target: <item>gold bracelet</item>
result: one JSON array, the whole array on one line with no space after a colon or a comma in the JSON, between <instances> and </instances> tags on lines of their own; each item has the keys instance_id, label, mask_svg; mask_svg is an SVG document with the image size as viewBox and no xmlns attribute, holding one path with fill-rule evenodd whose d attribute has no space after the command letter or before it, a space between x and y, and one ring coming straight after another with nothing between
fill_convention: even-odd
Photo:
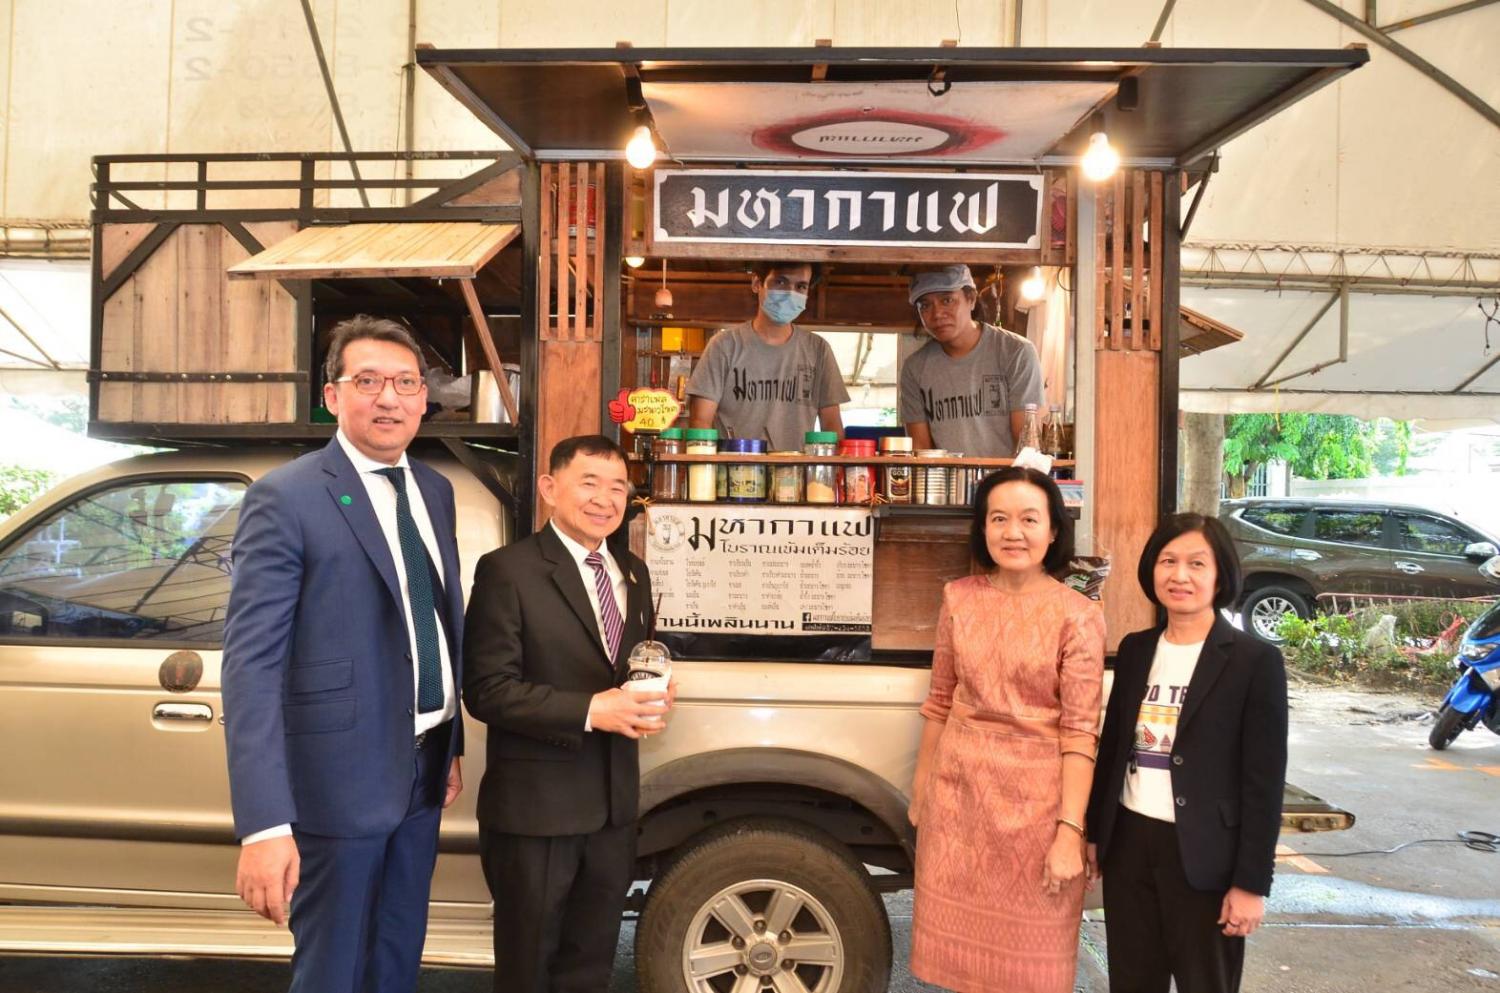
<instances>
[{"instance_id":1,"label":"gold bracelet","mask_svg":"<svg viewBox=\"0 0 1500 993\"><path fill-rule=\"evenodd\" d=\"M1056 822L1057 824L1064 825L1072 829L1079 834L1079 836L1086 839L1086 832L1083 826L1078 823L1066 818L1059 817Z\"/></svg>"}]
</instances>

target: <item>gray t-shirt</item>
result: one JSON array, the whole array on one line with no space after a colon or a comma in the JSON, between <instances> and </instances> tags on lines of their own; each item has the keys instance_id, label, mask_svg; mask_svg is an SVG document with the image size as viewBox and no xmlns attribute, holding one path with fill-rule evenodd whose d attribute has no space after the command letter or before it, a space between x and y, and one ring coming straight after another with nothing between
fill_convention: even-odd
<instances>
[{"instance_id":1,"label":"gray t-shirt","mask_svg":"<svg viewBox=\"0 0 1500 993\"><path fill-rule=\"evenodd\" d=\"M980 340L968 354L958 359L949 358L937 341L930 340L907 360L900 376L900 416L903 424L927 423L934 442L940 448L982 458L1008 458L1015 452L1009 415L1029 403L1044 404L1044 387L1038 356L1034 346L1024 336L982 323Z\"/></svg>"},{"instance_id":2,"label":"gray t-shirt","mask_svg":"<svg viewBox=\"0 0 1500 993\"><path fill-rule=\"evenodd\" d=\"M801 451L805 433L814 429L819 408L845 403L850 399L830 345L824 339L795 326L789 340L781 345L767 345L748 323L722 331L711 339L688 384L687 394L718 402L715 426L722 437L770 439L770 451Z\"/></svg>"}]
</instances>

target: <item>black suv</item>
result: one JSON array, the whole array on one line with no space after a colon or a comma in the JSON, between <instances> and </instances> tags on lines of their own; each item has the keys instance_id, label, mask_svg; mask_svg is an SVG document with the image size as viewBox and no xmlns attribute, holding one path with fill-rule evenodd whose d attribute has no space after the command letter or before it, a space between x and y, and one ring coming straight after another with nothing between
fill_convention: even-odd
<instances>
[{"instance_id":1,"label":"black suv","mask_svg":"<svg viewBox=\"0 0 1500 993\"><path fill-rule=\"evenodd\" d=\"M1309 618L1319 595L1464 598L1500 594L1500 582L1479 567L1500 552L1496 538L1448 515L1415 506L1357 501L1288 499L1234 499L1221 503L1220 516L1232 536L1242 561L1245 583L1239 606L1247 629L1265 641L1279 643L1279 619L1289 611Z\"/></svg>"}]
</instances>

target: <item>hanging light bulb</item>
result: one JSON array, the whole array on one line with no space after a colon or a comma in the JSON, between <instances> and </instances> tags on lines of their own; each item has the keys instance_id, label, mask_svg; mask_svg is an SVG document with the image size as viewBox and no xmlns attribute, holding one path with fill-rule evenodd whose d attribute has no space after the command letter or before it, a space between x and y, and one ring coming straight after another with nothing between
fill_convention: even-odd
<instances>
[{"instance_id":1,"label":"hanging light bulb","mask_svg":"<svg viewBox=\"0 0 1500 993\"><path fill-rule=\"evenodd\" d=\"M1020 290L1021 296L1028 301L1035 302L1041 300L1045 294L1045 283L1039 266L1034 268L1032 274L1021 283Z\"/></svg>"},{"instance_id":2,"label":"hanging light bulb","mask_svg":"<svg viewBox=\"0 0 1500 993\"><path fill-rule=\"evenodd\" d=\"M638 256L626 256L623 261L631 268L638 268L643 265L645 260L644 257Z\"/></svg>"},{"instance_id":3,"label":"hanging light bulb","mask_svg":"<svg viewBox=\"0 0 1500 993\"><path fill-rule=\"evenodd\" d=\"M630 165L637 169L645 169L654 164L657 152L648 127L643 125L637 127L625 148L626 158Z\"/></svg>"},{"instance_id":4,"label":"hanging light bulb","mask_svg":"<svg viewBox=\"0 0 1500 993\"><path fill-rule=\"evenodd\" d=\"M654 304L659 311L665 312L670 310L673 305L673 296L666 284L667 272L667 260L663 258L662 269L662 287L655 293Z\"/></svg>"},{"instance_id":5,"label":"hanging light bulb","mask_svg":"<svg viewBox=\"0 0 1500 993\"><path fill-rule=\"evenodd\" d=\"M1082 169L1086 177L1095 182L1099 182L1111 177L1120 166L1120 155L1110 144L1104 131L1096 131L1090 137L1088 147L1081 160Z\"/></svg>"}]
</instances>

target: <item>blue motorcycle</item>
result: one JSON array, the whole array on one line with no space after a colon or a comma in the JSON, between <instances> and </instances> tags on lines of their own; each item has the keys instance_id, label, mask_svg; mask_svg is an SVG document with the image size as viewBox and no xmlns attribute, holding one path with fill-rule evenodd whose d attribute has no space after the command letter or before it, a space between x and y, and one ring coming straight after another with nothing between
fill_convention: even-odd
<instances>
[{"instance_id":1,"label":"blue motorcycle","mask_svg":"<svg viewBox=\"0 0 1500 993\"><path fill-rule=\"evenodd\" d=\"M1446 749L1463 731L1472 729L1482 723L1494 733L1500 734L1500 603L1497 603L1473 622L1465 632L1453 664L1459 669L1458 679L1445 697L1429 736L1429 745L1436 750Z\"/></svg>"}]
</instances>

